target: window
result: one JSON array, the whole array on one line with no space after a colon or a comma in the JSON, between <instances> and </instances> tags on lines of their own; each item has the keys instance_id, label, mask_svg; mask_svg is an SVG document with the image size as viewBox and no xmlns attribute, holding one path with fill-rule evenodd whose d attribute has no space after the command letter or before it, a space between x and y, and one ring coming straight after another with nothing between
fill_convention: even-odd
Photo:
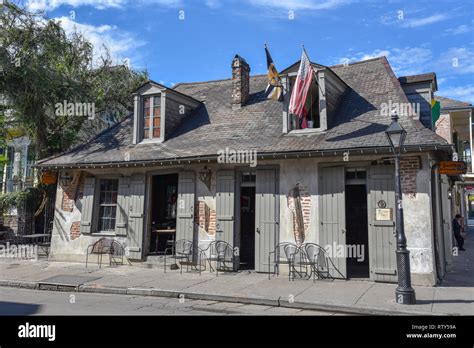
<instances>
[{"instance_id":1,"label":"window","mask_svg":"<svg viewBox=\"0 0 474 348\"><path fill-rule=\"evenodd\" d=\"M98 227L99 232L115 231L116 215L117 206L118 186L118 179L100 179L99 204Z\"/></svg>"},{"instance_id":2,"label":"window","mask_svg":"<svg viewBox=\"0 0 474 348\"><path fill-rule=\"evenodd\" d=\"M143 97L143 139L160 138L161 132L161 95L153 96Z\"/></svg>"},{"instance_id":3,"label":"window","mask_svg":"<svg viewBox=\"0 0 474 348\"><path fill-rule=\"evenodd\" d=\"M346 180L362 179L366 179L366 169L364 168L347 168L346 171Z\"/></svg>"},{"instance_id":4,"label":"window","mask_svg":"<svg viewBox=\"0 0 474 348\"><path fill-rule=\"evenodd\" d=\"M320 128L319 100L319 88L314 79L313 80L306 100L305 109L306 113L304 117L300 117L296 115L290 114L289 121L288 130L296 130L310 128ZM292 89L296 80L296 76L290 78L290 92Z\"/></svg>"},{"instance_id":5,"label":"window","mask_svg":"<svg viewBox=\"0 0 474 348\"><path fill-rule=\"evenodd\" d=\"M151 113L150 112L150 108L151 98L146 96L143 100L143 135L144 139L148 139L149 137L150 121L150 117Z\"/></svg>"},{"instance_id":6,"label":"window","mask_svg":"<svg viewBox=\"0 0 474 348\"><path fill-rule=\"evenodd\" d=\"M254 172L243 172L241 176L241 182L244 183L255 183L256 181L256 173Z\"/></svg>"}]
</instances>

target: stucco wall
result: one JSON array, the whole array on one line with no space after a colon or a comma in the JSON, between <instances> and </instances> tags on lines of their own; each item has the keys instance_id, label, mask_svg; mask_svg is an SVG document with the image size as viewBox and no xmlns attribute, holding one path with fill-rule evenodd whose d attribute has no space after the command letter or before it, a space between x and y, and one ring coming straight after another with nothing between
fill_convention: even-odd
<instances>
[{"instance_id":1,"label":"stucco wall","mask_svg":"<svg viewBox=\"0 0 474 348\"><path fill-rule=\"evenodd\" d=\"M435 281L434 266L435 268L433 241L433 232L430 192L431 177L427 156L419 157L419 169L415 171L416 181L416 194L404 192L403 197L404 218L408 249L410 250L411 270L414 284L434 285Z\"/></svg>"},{"instance_id":2,"label":"stucco wall","mask_svg":"<svg viewBox=\"0 0 474 348\"><path fill-rule=\"evenodd\" d=\"M418 167L415 171L410 166L404 174L416 176L416 193L413 194L413 180L407 187L408 192L403 194L403 198L405 217L405 227L411 258L411 268L414 284L433 285L435 277L434 268L434 254L431 215L430 186L430 171L427 157L421 156ZM259 161L258 165L278 165L279 169L280 242L295 242L294 225L294 216L288 195L297 183L308 192L310 200L307 205L309 216L304 215L309 219L305 233L305 241L319 243L319 211L318 182L318 163L338 162L342 165L347 164L338 159L318 159L309 158L302 160L295 159L264 161ZM71 212L62 210L63 192L62 188L58 187L56 203L56 213L52 241L51 258L84 261L86 247L100 237L92 235L81 235L72 240L71 236L71 227L74 222L80 221L81 215L81 199L77 200ZM202 165L187 165L186 170L196 170L196 203L203 202L210 210L215 212L216 206L216 169L231 169L233 165L204 164ZM129 175L133 173L146 172L158 174L165 169L155 168L135 168L129 169L88 170L92 174L103 173ZM199 243L202 248L215 238L215 232L199 227ZM212 172L209 189L200 178L199 172L203 172L205 167ZM370 156L361 156L352 160L362 162L367 165L378 157ZM184 166L166 167L166 173L177 172ZM122 243L127 244L127 237L114 237ZM145 251L149 243L149 234L145 234Z\"/></svg>"}]
</instances>

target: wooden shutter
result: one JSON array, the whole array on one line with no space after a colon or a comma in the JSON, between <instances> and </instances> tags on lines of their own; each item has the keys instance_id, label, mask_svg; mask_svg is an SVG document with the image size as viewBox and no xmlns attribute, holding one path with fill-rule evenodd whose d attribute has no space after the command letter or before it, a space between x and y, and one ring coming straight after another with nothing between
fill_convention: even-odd
<instances>
[{"instance_id":1,"label":"wooden shutter","mask_svg":"<svg viewBox=\"0 0 474 348\"><path fill-rule=\"evenodd\" d=\"M128 218L130 199L130 177L119 177L118 190L117 204L116 221L115 230L116 234L122 236L126 236L128 229Z\"/></svg>"},{"instance_id":2,"label":"wooden shutter","mask_svg":"<svg viewBox=\"0 0 474 348\"><path fill-rule=\"evenodd\" d=\"M94 200L96 177L88 177L90 178L85 178L84 183L84 187L82 207L81 216L81 225L80 229L82 234L88 234L92 232L92 223L94 207Z\"/></svg>"},{"instance_id":3,"label":"wooden shutter","mask_svg":"<svg viewBox=\"0 0 474 348\"><path fill-rule=\"evenodd\" d=\"M272 169L257 170L256 181L256 201L255 224L256 228L255 239L255 270L258 272L269 272L268 261L269 253L274 250L276 244L278 239L278 223L279 219L277 189L277 171Z\"/></svg>"},{"instance_id":4,"label":"wooden shutter","mask_svg":"<svg viewBox=\"0 0 474 348\"><path fill-rule=\"evenodd\" d=\"M194 217L195 193L195 172L191 171L183 171L179 173L178 184L177 218L176 235L176 240L185 239L193 242L195 238Z\"/></svg>"},{"instance_id":5,"label":"wooden shutter","mask_svg":"<svg viewBox=\"0 0 474 348\"><path fill-rule=\"evenodd\" d=\"M396 254L395 217L394 167L389 165L375 165L370 167L368 185L369 183L369 200L368 204L369 212L369 245L370 271L371 279L375 281L393 282L397 282L396 267ZM392 209L392 220L380 221L376 220L376 210L382 200L386 203L386 209Z\"/></svg>"},{"instance_id":6,"label":"wooden shutter","mask_svg":"<svg viewBox=\"0 0 474 348\"><path fill-rule=\"evenodd\" d=\"M233 246L234 244L234 201L235 179L234 172L230 170L218 171L217 174L216 201L216 216L217 220L216 231L216 240L221 240L226 242Z\"/></svg>"},{"instance_id":7,"label":"wooden shutter","mask_svg":"<svg viewBox=\"0 0 474 348\"><path fill-rule=\"evenodd\" d=\"M334 255L329 255L334 265L329 264L329 272L335 278L347 277L346 268L346 257L338 257L334 246L334 242L337 246L341 245L345 247L346 243L345 226L345 167L331 167L329 168L320 168L319 187L319 193L320 200L319 204L320 224L319 244L325 249L329 245ZM335 266L339 272L334 269Z\"/></svg>"},{"instance_id":8,"label":"wooden shutter","mask_svg":"<svg viewBox=\"0 0 474 348\"><path fill-rule=\"evenodd\" d=\"M136 175L131 178L130 187L129 215L128 219L129 223L128 234L128 243L129 258L138 260L142 258L144 227L144 215L146 180L145 175Z\"/></svg>"}]
</instances>

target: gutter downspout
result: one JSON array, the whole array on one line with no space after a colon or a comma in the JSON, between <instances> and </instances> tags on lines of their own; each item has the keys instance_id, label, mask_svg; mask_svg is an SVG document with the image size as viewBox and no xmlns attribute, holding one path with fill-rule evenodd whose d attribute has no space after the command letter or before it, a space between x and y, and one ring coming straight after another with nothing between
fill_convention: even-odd
<instances>
[{"instance_id":1,"label":"gutter downspout","mask_svg":"<svg viewBox=\"0 0 474 348\"><path fill-rule=\"evenodd\" d=\"M434 252L436 268L436 273L438 284L441 284L445 274L445 270L441 262L444 262L444 242L443 238L439 238L438 232L441 236L443 235L442 222L442 210L440 202L441 184L439 179L439 175L437 174L439 163L435 163L431 168L431 176L432 204L434 233L433 234L435 246L435 254Z\"/></svg>"}]
</instances>

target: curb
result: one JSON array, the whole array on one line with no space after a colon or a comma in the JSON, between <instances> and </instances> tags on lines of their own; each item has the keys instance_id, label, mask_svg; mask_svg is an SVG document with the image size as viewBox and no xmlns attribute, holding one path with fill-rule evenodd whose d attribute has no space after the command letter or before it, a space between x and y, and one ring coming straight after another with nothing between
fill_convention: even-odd
<instances>
[{"instance_id":1,"label":"curb","mask_svg":"<svg viewBox=\"0 0 474 348\"><path fill-rule=\"evenodd\" d=\"M189 299L196 300L218 301L223 302L248 304L299 309L306 310L314 310L359 315L396 316L458 316L458 313L437 313L418 311L407 311L393 310L370 307L358 307L325 303L292 302L294 303L277 299L241 297L237 297L215 294L208 294L171 290L165 290L153 288L135 288L115 287L91 285L79 285L78 287L68 289L68 291L91 293L144 296L178 298L182 296ZM18 281L0 280L0 286L7 287L55 291L65 291L65 289L41 289L38 282Z\"/></svg>"}]
</instances>

